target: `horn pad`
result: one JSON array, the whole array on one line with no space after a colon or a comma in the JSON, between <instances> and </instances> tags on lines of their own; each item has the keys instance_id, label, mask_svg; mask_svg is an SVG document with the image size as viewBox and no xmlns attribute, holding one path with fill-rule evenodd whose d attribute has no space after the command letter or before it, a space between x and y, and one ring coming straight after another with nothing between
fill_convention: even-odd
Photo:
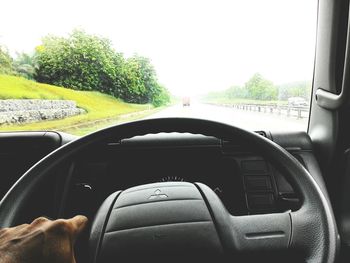
<instances>
[{"instance_id":1,"label":"horn pad","mask_svg":"<svg viewBox=\"0 0 350 263\"><path fill-rule=\"evenodd\" d=\"M138 186L113 195L104 202L97 214L92 228L91 243L99 248L95 256L95 262L138 261L154 262L167 261L174 259L184 262L203 259L218 259L222 253L222 247L210 213L202 195L194 184L182 182L165 182Z\"/></svg>"}]
</instances>

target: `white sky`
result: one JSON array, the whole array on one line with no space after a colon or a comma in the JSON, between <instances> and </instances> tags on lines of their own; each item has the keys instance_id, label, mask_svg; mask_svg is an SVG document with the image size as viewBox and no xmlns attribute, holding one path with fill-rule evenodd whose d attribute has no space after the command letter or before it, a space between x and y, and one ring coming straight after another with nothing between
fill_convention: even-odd
<instances>
[{"instance_id":1,"label":"white sky","mask_svg":"<svg viewBox=\"0 0 350 263\"><path fill-rule=\"evenodd\" d=\"M300 80L312 80L313 63L316 33L317 0L123 0L1 0L0 33L0 44L6 45L12 53L19 51L31 52L46 34L66 35L74 28L81 27L89 33L97 34L111 39L117 51L123 52L127 56L137 53L150 58L157 71L159 80L175 94L179 95L201 93L211 90L223 90L235 84L244 84L255 72L259 72L276 84Z\"/></svg>"}]
</instances>

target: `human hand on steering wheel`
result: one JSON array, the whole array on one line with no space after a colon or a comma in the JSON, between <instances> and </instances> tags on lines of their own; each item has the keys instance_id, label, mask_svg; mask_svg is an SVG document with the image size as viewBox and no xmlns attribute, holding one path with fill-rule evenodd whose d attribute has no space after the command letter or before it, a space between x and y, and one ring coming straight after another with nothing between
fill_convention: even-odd
<instances>
[{"instance_id":1,"label":"human hand on steering wheel","mask_svg":"<svg viewBox=\"0 0 350 263\"><path fill-rule=\"evenodd\" d=\"M42 217L37 218L30 224L24 224L9 228L0 229L0 263L20 263L24 262L29 263L75 263L74 250L74 244L79 235L85 228L88 221L85 216L76 216L70 219L64 219L52 220Z\"/></svg>"}]
</instances>

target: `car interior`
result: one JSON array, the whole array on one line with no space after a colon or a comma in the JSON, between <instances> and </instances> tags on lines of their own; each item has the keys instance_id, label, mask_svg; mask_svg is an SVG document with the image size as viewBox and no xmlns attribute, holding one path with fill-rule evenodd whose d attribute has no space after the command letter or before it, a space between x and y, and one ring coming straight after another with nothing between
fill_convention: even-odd
<instances>
[{"instance_id":1,"label":"car interior","mask_svg":"<svg viewBox=\"0 0 350 263\"><path fill-rule=\"evenodd\" d=\"M257 130L253 132L206 120L178 118L144 120L118 125L81 137L57 131L42 131L6 132L0 133L0 163L1 167L0 188L0 227L11 226L30 221L39 216L51 218L66 218L79 214L86 215L90 222L89 229L77 242L77 262L135 262L141 259L165 262L176 258L186 262L214 261L219 262L234 258L239 262L349 262L350 258L350 107L350 41L349 0L318 0L317 39L313 80L313 87L308 128L307 132Z\"/></svg>"}]
</instances>

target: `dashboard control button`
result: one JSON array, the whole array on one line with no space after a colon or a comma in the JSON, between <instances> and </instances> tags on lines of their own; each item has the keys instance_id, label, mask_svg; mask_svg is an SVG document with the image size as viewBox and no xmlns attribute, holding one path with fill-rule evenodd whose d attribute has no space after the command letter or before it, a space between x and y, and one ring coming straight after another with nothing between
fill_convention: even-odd
<instances>
[{"instance_id":1,"label":"dashboard control button","mask_svg":"<svg viewBox=\"0 0 350 263\"><path fill-rule=\"evenodd\" d=\"M269 176L244 176L244 180L246 189L248 191L267 190L271 190L272 188L271 181Z\"/></svg>"},{"instance_id":2,"label":"dashboard control button","mask_svg":"<svg viewBox=\"0 0 350 263\"><path fill-rule=\"evenodd\" d=\"M246 160L241 162L241 165L243 172L247 173L251 172L262 173L267 173L268 167L267 168L267 163L263 160Z\"/></svg>"},{"instance_id":3,"label":"dashboard control button","mask_svg":"<svg viewBox=\"0 0 350 263\"><path fill-rule=\"evenodd\" d=\"M261 210L270 209L274 208L274 197L272 193L268 193L266 194L249 194L248 193L247 198L249 209L254 210Z\"/></svg>"}]
</instances>

